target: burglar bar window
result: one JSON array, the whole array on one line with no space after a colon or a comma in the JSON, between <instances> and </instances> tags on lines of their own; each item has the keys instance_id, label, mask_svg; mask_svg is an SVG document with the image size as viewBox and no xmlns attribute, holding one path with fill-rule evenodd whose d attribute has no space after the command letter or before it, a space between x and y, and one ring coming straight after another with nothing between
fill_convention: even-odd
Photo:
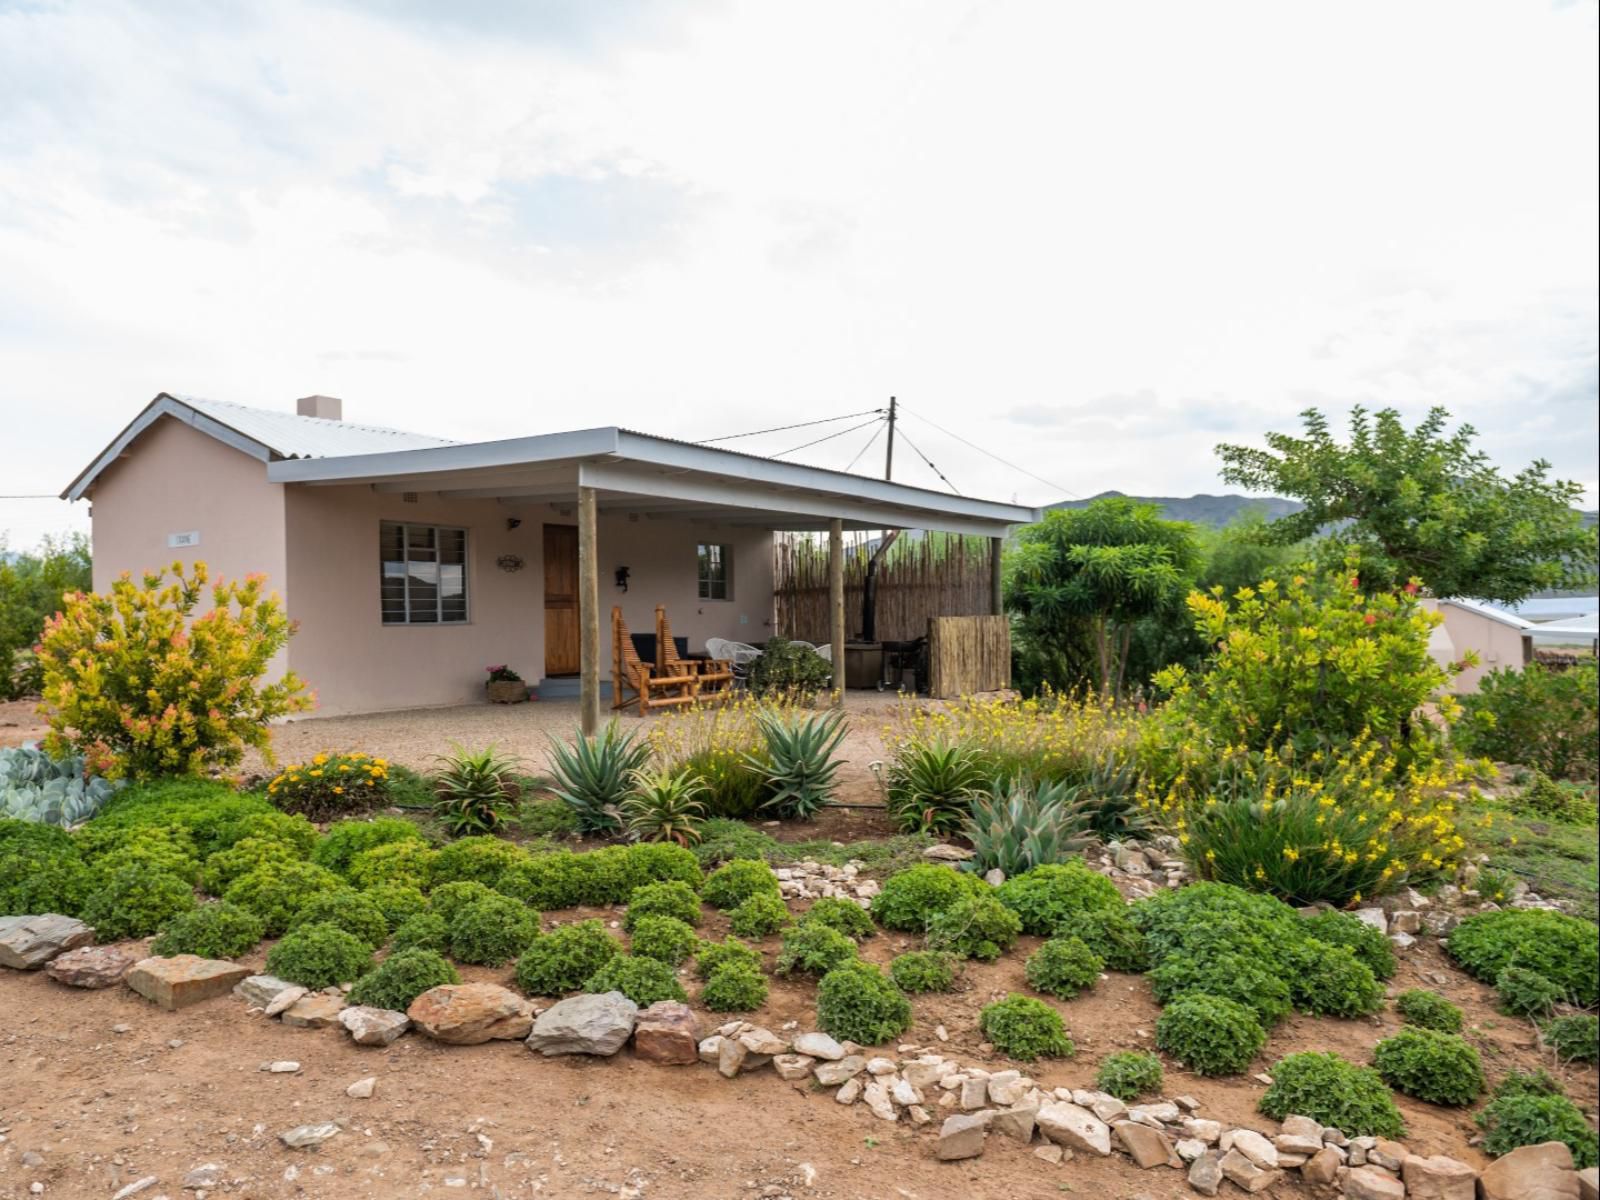
<instances>
[{"instance_id":1,"label":"burglar bar window","mask_svg":"<svg viewBox=\"0 0 1600 1200\"><path fill-rule=\"evenodd\" d=\"M730 546L717 544L701 544L697 546L698 560L698 595L700 599L717 600L731 599L731 570L732 550Z\"/></svg>"},{"instance_id":2,"label":"burglar bar window","mask_svg":"<svg viewBox=\"0 0 1600 1200\"><path fill-rule=\"evenodd\" d=\"M430 624L465 623L468 619L466 584L466 529L392 522L380 523L381 611L383 624Z\"/></svg>"}]
</instances>

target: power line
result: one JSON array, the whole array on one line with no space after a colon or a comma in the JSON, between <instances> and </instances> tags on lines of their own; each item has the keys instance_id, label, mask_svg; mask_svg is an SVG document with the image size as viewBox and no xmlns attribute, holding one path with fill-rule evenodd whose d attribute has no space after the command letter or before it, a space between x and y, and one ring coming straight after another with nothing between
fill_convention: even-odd
<instances>
[{"instance_id":1,"label":"power line","mask_svg":"<svg viewBox=\"0 0 1600 1200\"><path fill-rule=\"evenodd\" d=\"M1055 482L1017 465L928 419L915 412L909 412L912 416L967 446L1016 471L1076 499L1082 498L1079 494ZM901 405L901 411L908 412L905 408Z\"/></svg>"},{"instance_id":2,"label":"power line","mask_svg":"<svg viewBox=\"0 0 1600 1200\"><path fill-rule=\"evenodd\" d=\"M882 414L884 410L880 407L870 410L765 429L701 440L695 444L708 445L720 442L758 436L769 433L778 432L831 423L862 416Z\"/></svg>"},{"instance_id":3,"label":"power line","mask_svg":"<svg viewBox=\"0 0 1600 1200\"><path fill-rule=\"evenodd\" d=\"M863 456L875 443L882 434L886 426L884 423L880 423L868 440L846 466L843 470L848 473Z\"/></svg>"},{"instance_id":4,"label":"power line","mask_svg":"<svg viewBox=\"0 0 1600 1200\"><path fill-rule=\"evenodd\" d=\"M9 495L0 495L0 500L50 499L51 500L60 499L59 496L52 494L13 494Z\"/></svg>"},{"instance_id":5,"label":"power line","mask_svg":"<svg viewBox=\"0 0 1600 1200\"><path fill-rule=\"evenodd\" d=\"M826 435L803 444L769 456L775 459L817 445L835 438L844 436L873 424L879 420L876 416L873 419L840 431Z\"/></svg>"},{"instance_id":6,"label":"power line","mask_svg":"<svg viewBox=\"0 0 1600 1200\"><path fill-rule=\"evenodd\" d=\"M899 436L929 467L950 489L955 495L960 496L960 492L955 486L943 473L909 438L902 430Z\"/></svg>"}]
</instances>

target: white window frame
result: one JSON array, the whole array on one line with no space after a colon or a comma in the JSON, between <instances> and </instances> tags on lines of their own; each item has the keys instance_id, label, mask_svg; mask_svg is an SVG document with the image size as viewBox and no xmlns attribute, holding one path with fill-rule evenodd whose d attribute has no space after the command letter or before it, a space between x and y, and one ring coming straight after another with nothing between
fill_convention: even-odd
<instances>
[{"instance_id":1,"label":"white window frame","mask_svg":"<svg viewBox=\"0 0 1600 1200\"><path fill-rule=\"evenodd\" d=\"M471 557L470 531L465 527L439 524L432 522L380 520L380 623L385 627L407 627L430 628L465 625L471 622L472 589L469 585ZM445 610L445 595L442 586L435 585L435 620L414 619L409 570L401 577L404 583L402 603L403 615L397 619L385 612L383 602L384 570L390 560L385 557L384 536L390 530L399 530L402 557L400 561L408 567L412 561L410 530L426 529L431 531L435 557L432 564L439 567L438 557L441 534L459 534L462 546L461 579L463 602L460 616L447 616Z\"/></svg>"},{"instance_id":2,"label":"white window frame","mask_svg":"<svg viewBox=\"0 0 1600 1200\"><path fill-rule=\"evenodd\" d=\"M709 602L728 602L734 600L734 547L728 543L696 543L697 598ZM722 571L721 583L723 594L719 596L709 594L709 588L715 581L702 573L702 564L706 557L704 553L708 548L714 548L720 552Z\"/></svg>"}]
</instances>

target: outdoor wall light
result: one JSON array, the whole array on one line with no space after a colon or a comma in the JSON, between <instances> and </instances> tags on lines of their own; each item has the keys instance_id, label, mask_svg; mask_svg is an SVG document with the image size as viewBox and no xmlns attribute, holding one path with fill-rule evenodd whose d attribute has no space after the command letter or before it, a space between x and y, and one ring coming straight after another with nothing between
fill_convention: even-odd
<instances>
[{"instance_id":1,"label":"outdoor wall light","mask_svg":"<svg viewBox=\"0 0 1600 1200\"><path fill-rule=\"evenodd\" d=\"M508 531L516 530L522 523L521 518L513 517L508 517L506 521L506 527Z\"/></svg>"},{"instance_id":2,"label":"outdoor wall light","mask_svg":"<svg viewBox=\"0 0 1600 1200\"><path fill-rule=\"evenodd\" d=\"M616 586L624 592L628 592L628 583L630 575L630 568L626 566L618 566L615 571L615 576Z\"/></svg>"}]
</instances>

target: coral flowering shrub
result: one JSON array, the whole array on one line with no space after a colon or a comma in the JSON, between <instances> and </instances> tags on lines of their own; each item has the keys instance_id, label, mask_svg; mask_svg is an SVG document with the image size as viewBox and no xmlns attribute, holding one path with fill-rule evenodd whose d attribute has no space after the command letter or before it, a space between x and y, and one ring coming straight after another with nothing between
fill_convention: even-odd
<instances>
[{"instance_id":1,"label":"coral flowering shrub","mask_svg":"<svg viewBox=\"0 0 1600 1200\"><path fill-rule=\"evenodd\" d=\"M212 608L196 614L210 578L204 562L196 562L188 575L181 564L145 575L139 584L124 574L108 593L73 593L66 596L63 610L47 622L37 650L50 729L44 743L53 756L80 751L95 771L113 779L202 774L211 768L235 766L250 746L270 756L269 721L313 706L302 681L290 671L271 683L263 682L273 657L286 646L293 629L277 597L264 591L264 577L252 575L243 582L220 581L211 587Z\"/></svg>"}]
</instances>

